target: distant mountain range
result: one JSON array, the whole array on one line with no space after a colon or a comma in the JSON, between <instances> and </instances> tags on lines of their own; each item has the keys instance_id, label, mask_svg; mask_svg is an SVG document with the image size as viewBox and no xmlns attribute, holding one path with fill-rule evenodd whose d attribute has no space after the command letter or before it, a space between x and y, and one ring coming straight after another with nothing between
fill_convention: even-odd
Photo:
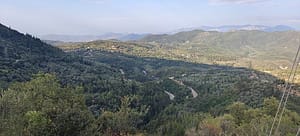
<instances>
[{"instance_id":1,"label":"distant mountain range","mask_svg":"<svg viewBox=\"0 0 300 136\"><path fill-rule=\"evenodd\" d=\"M60 35L56 34L42 35L38 37L40 38L48 43L53 41L58 42L56 41L69 42L86 42L98 40L108 40L113 39L123 41L133 41L142 39L147 36L152 34L148 34L122 33L104 33L106 34L98 35ZM215 27L209 26L194 27L186 28L182 28L171 32L161 33L162 34L173 34L181 32L191 31L196 30L211 31L226 32L244 30L255 30L267 32L292 31L297 30L293 28L288 26L282 25L273 26L255 25L225 25L223 26L219 26Z\"/></svg>"},{"instance_id":2,"label":"distant mountain range","mask_svg":"<svg viewBox=\"0 0 300 136\"><path fill-rule=\"evenodd\" d=\"M209 31L227 32L233 31L246 30L255 30L268 32L285 31L292 31L297 30L289 26L281 25L273 26L255 25L225 25L223 26L215 26L217 27L209 26L204 26L198 27L184 28L176 30L170 33L176 33L184 31L200 30Z\"/></svg>"},{"instance_id":3,"label":"distant mountain range","mask_svg":"<svg viewBox=\"0 0 300 136\"><path fill-rule=\"evenodd\" d=\"M97 40L105 40L114 39L124 41L128 41L137 40L142 38L148 34L136 34L132 33L128 34L120 33L105 33L107 34L99 35L61 35L55 34L43 35L39 36L41 39L49 41L55 41L72 42L85 42Z\"/></svg>"}]
</instances>

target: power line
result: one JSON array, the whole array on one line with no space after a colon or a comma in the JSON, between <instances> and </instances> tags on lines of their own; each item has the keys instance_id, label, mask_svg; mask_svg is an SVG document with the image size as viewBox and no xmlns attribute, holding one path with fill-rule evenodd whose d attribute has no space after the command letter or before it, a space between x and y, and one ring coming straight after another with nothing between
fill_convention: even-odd
<instances>
[{"instance_id":1,"label":"power line","mask_svg":"<svg viewBox=\"0 0 300 136\"><path fill-rule=\"evenodd\" d=\"M300 131L300 127L299 127L297 132L296 135L297 136L299 135Z\"/></svg>"},{"instance_id":2,"label":"power line","mask_svg":"<svg viewBox=\"0 0 300 136\"><path fill-rule=\"evenodd\" d=\"M289 74L288 79L285 83L285 88L284 88L282 96L280 102L278 106L277 111L274 118L270 131L268 136L271 136L273 131L274 125L275 125L278 118L278 115L280 111L281 111L281 112L276 129L275 133L276 132L277 132L280 125L280 123L282 118L283 112L284 114L284 109L286 105L288 98L290 94L291 87L290 82L291 79L292 81L293 82L295 78L295 74L297 70L299 62L298 58L300 49L300 45L299 45L296 55L293 62L292 68ZM284 105L283 103L284 100ZM292 80L291 78L292 76Z\"/></svg>"},{"instance_id":3,"label":"power line","mask_svg":"<svg viewBox=\"0 0 300 136\"><path fill-rule=\"evenodd\" d=\"M275 132L278 132L278 129L280 125L283 115L283 114L285 110L286 105L290 94L291 93L292 85L290 85L289 89L288 89L286 98L284 103L283 108L280 115L278 124L277 125ZM294 82L297 69L299 65L298 66L299 62L299 59L298 61L295 72L292 79L292 82Z\"/></svg>"},{"instance_id":4,"label":"power line","mask_svg":"<svg viewBox=\"0 0 300 136\"><path fill-rule=\"evenodd\" d=\"M290 94L291 93L292 85L290 85L288 91L287 90L287 95L284 102L283 107L283 108L279 117L279 120L277 126L275 130L275 133L278 132L279 127L283 116L283 114L285 110L286 105ZM294 73L292 80L293 83L295 79L295 75L297 74ZM295 73L296 72L298 67L298 65L296 67ZM299 64L299 60L298 63L296 63Z\"/></svg>"}]
</instances>

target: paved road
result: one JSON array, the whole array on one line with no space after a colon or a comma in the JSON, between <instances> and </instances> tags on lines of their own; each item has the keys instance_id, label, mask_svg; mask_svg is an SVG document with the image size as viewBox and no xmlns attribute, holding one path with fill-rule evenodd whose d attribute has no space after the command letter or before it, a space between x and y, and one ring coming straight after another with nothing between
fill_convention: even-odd
<instances>
[{"instance_id":1,"label":"paved road","mask_svg":"<svg viewBox=\"0 0 300 136\"><path fill-rule=\"evenodd\" d=\"M169 79L177 83L177 84L187 87L190 91L191 89L191 92L193 96L193 98L195 98L199 95L198 94L192 87L188 86L187 86L181 81L175 80L174 77L169 77Z\"/></svg>"},{"instance_id":2,"label":"paved road","mask_svg":"<svg viewBox=\"0 0 300 136\"><path fill-rule=\"evenodd\" d=\"M169 95L170 100L174 100L175 96L171 93L167 91L164 91L165 93Z\"/></svg>"}]
</instances>

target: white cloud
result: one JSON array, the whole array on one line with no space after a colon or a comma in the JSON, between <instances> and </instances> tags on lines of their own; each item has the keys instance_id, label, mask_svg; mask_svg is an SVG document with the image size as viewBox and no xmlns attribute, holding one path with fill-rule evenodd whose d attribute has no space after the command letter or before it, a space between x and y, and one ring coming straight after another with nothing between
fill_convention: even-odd
<instances>
[{"instance_id":1,"label":"white cloud","mask_svg":"<svg viewBox=\"0 0 300 136\"><path fill-rule=\"evenodd\" d=\"M300 19L291 19L287 20L287 22L292 23L300 23Z\"/></svg>"},{"instance_id":2,"label":"white cloud","mask_svg":"<svg viewBox=\"0 0 300 136\"><path fill-rule=\"evenodd\" d=\"M216 4L230 3L237 4L245 4L256 3L261 2L268 1L270 0L210 0L211 3Z\"/></svg>"}]
</instances>

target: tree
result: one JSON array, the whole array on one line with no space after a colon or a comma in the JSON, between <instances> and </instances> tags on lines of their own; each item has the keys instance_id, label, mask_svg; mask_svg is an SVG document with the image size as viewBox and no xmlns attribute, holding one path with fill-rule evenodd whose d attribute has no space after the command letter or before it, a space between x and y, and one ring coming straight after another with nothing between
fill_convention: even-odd
<instances>
[{"instance_id":1,"label":"tree","mask_svg":"<svg viewBox=\"0 0 300 136\"><path fill-rule=\"evenodd\" d=\"M243 103L239 102L236 102L226 108L228 109L230 114L235 118L235 122L238 124L242 123L243 120L245 116L245 110L247 110L247 106Z\"/></svg>"},{"instance_id":2,"label":"tree","mask_svg":"<svg viewBox=\"0 0 300 136\"><path fill-rule=\"evenodd\" d=\"M93 132L93 125L94 119L92 115L88 110L85 104L85 101L80 88L61 87L54 75L47 74L37 74L31 81L23 83L16 83L9 87L9 89L4 92L0 101L1 123L1 129L0 134L9 135L70 135L74 136L79 135L91 135Z\"/></svg>"},{"instance_id":3,"label":"tree","mask_svg":"<svg viewBox=\"0 0 300 136\"><path fill-rule=\"evenodd\" d=\"M275 116L277 109L277 108L279 104L278 99L277 101L275 97L270 97L272 98L268 98L264 100L263 106L263 110L266 114L270 115Z\"/></svg>"},{"instance_id":4,"label":"tree","mask_svg":"<svg viewBox=\"0 0 300 136\"><path fill-rule=\"evenodd\" d=\"M135 99L134 97L130 97L124 96L121 101L121 105L118 111L117 112L105 111L102 114L97 120L98 129L97 130L99 134L106 135L125 135L134 134L138 132L138 125L143 122L143 118L146 114L148 110L144 107L143 106L140 110L133 108L131 108L130 105L133 99Z\"/></svg>"}]
</instances>

